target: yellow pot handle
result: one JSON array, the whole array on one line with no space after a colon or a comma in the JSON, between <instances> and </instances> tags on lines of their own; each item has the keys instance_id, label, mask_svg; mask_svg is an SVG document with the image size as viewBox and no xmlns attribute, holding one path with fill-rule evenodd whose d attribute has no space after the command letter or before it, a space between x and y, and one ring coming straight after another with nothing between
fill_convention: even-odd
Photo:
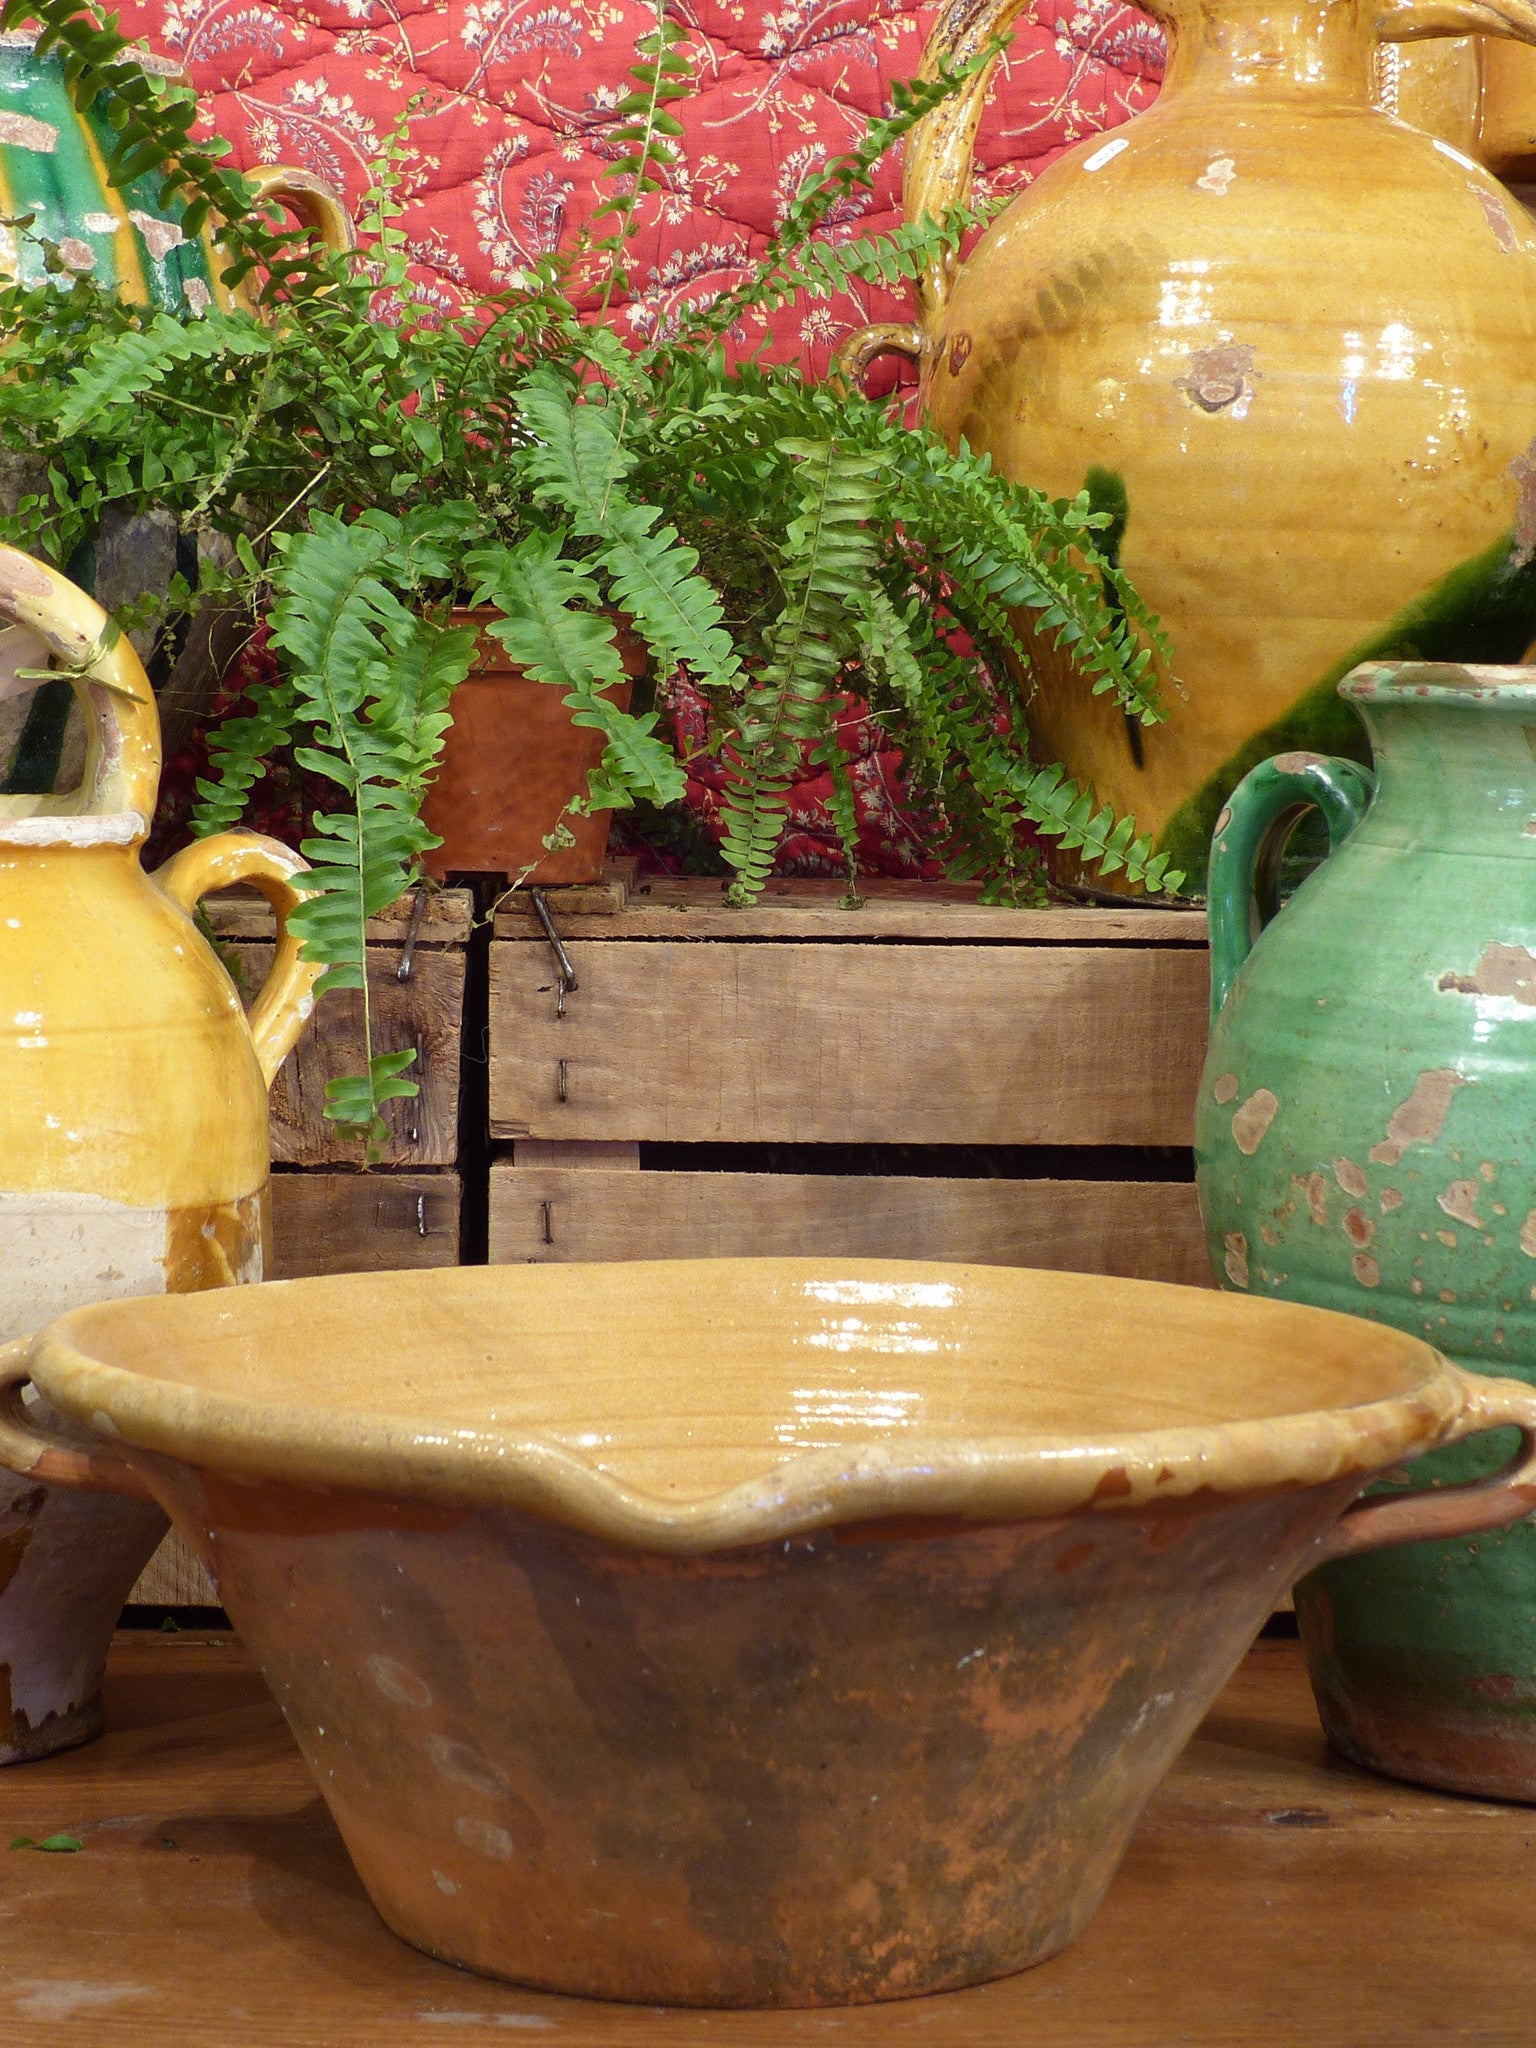
<instances>
[{"instance_id":1,"label":"yellow pot handle","mask_svg":"<svg viewBox=\"0 0 1536 2048\"><path fill-rule=\"evenodd\" d=\"M313 1009L315 983L324 970L323 964L300 958L300 941L287 930L287 915L310 893L296 880L309 870L300 856L274 839L238 830L191 842L155 872L151 879L190 917L205 894L241 883L252 883L271 905L277 918L278 936L275 957L265 982L247 1017L259 1065L268 1089Z\"/></svg>"},{"instance_id":2,"label":"yellow pot handle","mask_svg":"<svg viewBox=\"0 0 1536 2048\"><path fill-rule=\"evenodd\" d=\"M970 195L974 146L987 91L998 60L994 56L957 92L918 122L907 140L903 190L904 219L910 224L926 216L937 218L949 207L966 202ZM918 326L882 324L855 330L836 353L837 374L857 388L866 369L880 354L895 353L920 361L930 331L944 311L959 263L952 253L928 266L917 286ZM991 39L1005 33L1030 0L945 0L926 45L918 76L931 81L944 63L961 64L980 53Z\"/></svg>"},{"instance_id":3,"label":"yellow pot handle","mask_svg":"<svg viewBox=\"0 0 1536 2048\"><path fill-rule=\"evenodd\" d=\"M280 201L289 207L305 229L316 236L330 253L342 253L357 248L356 230L345 203L330 185L309 171L293 166L260 166L243 174L256 189L258 202Z\"/></svg>"},{"instance_id":4,"label":"yellow pot handle","mask_svg":"<svg viewBox=\"0 0 1536 2048\"><path fill-rule=\"evenodd\" d=\"M1451 1486L1427 1488L1392 1497L1371 1496L1354 1504L1322 1541L1304 1569L1390 1545L1459 1537L1507 1527L1536 1511L1536 1389L1519 1380L1488 1378L1449 1367L1463 1391L1463 1409L1433 1449L1500 1427L1515 1425L1521 1432L1521 1445L1512 1463L1482 1480Z\"/></svg>"},{"instance_id":5,"label":"yellow pot handle","mask_svg":"<svg viewBox=\"0 0 1536 2048\"><path fill-rule=\"evenodd\" d=\"M23 1394L30 1379L30 1362L37 1338L28 1335L0 1345L0 1464L21 1476L76 1491L105 1492L159 1504L136 1468L105 1444L86 1447L53 1434L43 1422L29 1413Z\"/></svg>"},{"instance_id":6,"label":"yellow pot handle","mask_svg":"<svg viewBox=\"0 0 1536 2048\"><path fill-rule=\"evenodd\" d=\"M100 606L63 575L23 552L0 545L0 618L31 633L63 667L86 714L87 758L79 789L59 793L0 797L0 819L114 815L123 818L126 844L146 837L157 799L161 760L159 719L152 688L132 642L115 628Z\"/></svg>"}]
</instances>

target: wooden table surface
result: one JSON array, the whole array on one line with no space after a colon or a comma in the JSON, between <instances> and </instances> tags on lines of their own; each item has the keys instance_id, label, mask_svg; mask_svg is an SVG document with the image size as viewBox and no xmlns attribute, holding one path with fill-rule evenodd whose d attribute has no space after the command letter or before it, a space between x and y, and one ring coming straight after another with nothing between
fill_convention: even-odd
<instances>
[{"instance_id":1,"label":"wooden table surface","mask_svg":"<svg viewBox=\"0 0 1536 2048\"><path fill-rule=\"evenodd\" d=\"M109 1675L107 1736L73 1755L0 1772L0 1840L69 1831L84 1843L74 1855L0 1850L0 2043L18 2048L375 2048L548 2037L552 2048L772 2048L827 2040L843 2048L1178 2048L1178 2044L1262 2044L1262 2048L1414 2048L1415 2043L1536 2043L1536 1813L1404 1788L1350 1767L1325 1749L1294 1643L1259 1643L1152 1804L1095 1922L1075 1947L1030 1973L964 1994L857 2010L718 2014L593 2005L528 1993L437 1965L395 1940L375 1917L293 1744L241 1650L228 1636L120 1634Z\"/></svg>"}]
</instances>

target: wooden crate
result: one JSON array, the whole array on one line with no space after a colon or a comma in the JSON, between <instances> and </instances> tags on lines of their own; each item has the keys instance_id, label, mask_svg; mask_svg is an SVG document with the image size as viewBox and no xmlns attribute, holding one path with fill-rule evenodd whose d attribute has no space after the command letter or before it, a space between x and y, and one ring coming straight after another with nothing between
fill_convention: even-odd
<instances>
[{"instance_id":1,"label":"wooden crate","mask_svg":"<svg viewBox=\"0 0 1536 2048\"><path fill-rule=\"evenodd\" d=\"M1135 908L1028 911L983 907L966 891L929 885L871 885L863 909L843 909L841 884L778 883L753 911L728 910L713 882L551 893L548 900L577 983L562 999L556 956L529 906L515 898L497 917L490 967L490 1106L492 1139L512 1142L491 1166L489 1255L493 1261L827 1252L1036 1264L1209 1284L1188 1158L1195 1091L1204 1048L1208 984L1204 918L1195 912ZM867 1147L868 1172L754 1171L750 1147ZM957 1173L881 1168L881 1147L985 1148ZM657 1170L659 1147L729 1147L673 1170Z\"/></svg>"},{"instance_id":2,"label":"wooden crate","mask_svg":"<svg viewBox=\"0 0 1536 2048\"><path fill-rule=\"evenodd\" d=\"M379 1050L418 1047L419 1100L387 1106L391 1135L376 1169L359 1172L364 1150L323 1119L325 1080L358 1069L362 1063L361 996L351 990L322 999L272 1090L272 1280L349 1272L456 1265L460 1258L459 1079L466 958L473 906L467 891L426 891L405 900L369 923L369 984ZM208 901L209 921L224 960L248 997L259 988L270 964L274 935L273 915L260 897L229 895ZM168 1538L134 1588L130 1604L184 1606L216 1603L216 1593L189 1551L175 1536Z\"/></svg>"}]
</instances>

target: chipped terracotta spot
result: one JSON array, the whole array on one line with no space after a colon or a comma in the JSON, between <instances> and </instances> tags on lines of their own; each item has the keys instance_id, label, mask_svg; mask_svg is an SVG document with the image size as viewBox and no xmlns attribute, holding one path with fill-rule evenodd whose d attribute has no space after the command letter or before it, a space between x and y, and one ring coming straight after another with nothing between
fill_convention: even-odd
<instances>
[{"instance_id":1,"label":"chipped terracotta spot","mask_svg":"<svg viewBox=\"0 0 1536 2048\"><path fill-rule=\"evenodd\" d=\"M949 373L952 377L959 375L969 357L973 346L972 339L968 332L962 331L955 335L952 341L948 358Z\"/></svg>"},{"instance_id":2,"label":"chipped terracotta spot","mask_svg":"<svg viewBox=\"0 0 1536 2048\"><path fill-rule=\"evenodd\" d=\"M1355 1246L1362 1249L1370 1244L1375 1234L1375 1224L1357 1207L1350 1207L1342 1217L1342 1227L1346 1235Z\"/></svg>"},{"instance_id":3,"label":"chipped terracotta spot","mask_svg":"<svg viewBox=\"0 0 1536 2048\"><path fill-rule=\"evenodd\" d=\"M1107 1469L1094 1489L1091 1499L1095 1500L1121 1498L1133 1492L1132 1484L1123 1465Z\"/></svg>"},{"instance_id":4,"label":"chipped terracotta spot","mask_svg":"<svg viewBox=\"0 0 1536 2048\"><path fill-rule=\"evenodd\" d=\"M14 111L0 112L0 144L19 147L41 154L50 155L56 152L59 132L56 126Z\"/></svg>"},{"instance_id":5,"label":"chipped terracotta spot","mask_svg":"<svg viewBox=\"0 0 1536 2048\"><path fill-rule=\"evenodd\" d=\"M1454 1069L1438 1068L1421 1073L1410 1096L1394 1112L1387 1125L1385 1141L1372 1147L1369 1156L1373 1163L1395 1166L1408 1146L1415 1143L1432 1143L1440 1137L1453 1092L1466 1083Z\"/></svg>"},{"instance_id":6,"label":"chipped terracotta spot","mask_svg":"<svg viewBox=\"0 0 1536 2048\"><path fill-rule=\"evenodd\" d=\"M1479 1180L1470 1177L1453 1181L1447 1189L1436 1197L1437 1204L1446 1215L1473 1228L1481 1229L1486 1227L1477 1212L1477 1202L1482 1190Z\"/></svg>"},{"instance_id":7,"label":"chipped terracotta spot","mask_svg":"<svg viewBox=\"0 0 1536 2048\"><path fill-rule=\"evenodd\" d=\"M1211 160L1203 174L1195 180L1196 187L1217 196L1225 196L1236 175L1235 161L1230 157L1222 156ZM1506 221L1506 230L1512 234Z\"/></svg>"},{"instance_id":8,"label":"chipped terracotta spot","mask_svg":"<svg viewBox=\"0 0 1536 2048\"><path fill-rule=\"evenodd\" d=\"M65 268L76 275L85 274L94 270L97 260L95 250L81 238L65 236L57 245L59 257Z\"/></svg>"},{"instance_id":9,"label":"chipped terracotta spot","mask_svg":"<svg viewBox=\"0 0 1536 2048\"><path fill-rule=\"evenodd\" d=\"M1528 1257L1536 1258L1536 1208L1533 1208L1527 1215L1520 1229L1519 1240L1521 1250ZM1536 1289L1532 1290L1532 1299L1536 1299Z\"/></svg>"},{"instance_id":10,"label":"chipped terracotta spot","mask_svg":"<svg viewBox=\"0 0 1536 2048\"><path fill-rule=\"evenodd\" d=\"M1272 1247L1279 1242L1279 1234L1271 1225L1265 1223L1260 1225L1260 1236L1266 1246Z\"/></svg>"},{"instance_id":11,"label":"chipped terracotta spot","mask_svg":"<svg viewBox=\"0 0 1536 2048\"><path fill-rule=\"evenodd\" d=\"M1507 213L1494 193L1479 185L1473 187L1474 195L1482 209L1499 247L1505 253L1513 253L1517 247L1514 227Z\"/></svg>"},{"instance_id":12,"label":"chipped terracotta spot","mask_svg":"<svg viewBox=\"0 0 1536 2048\"><path fill-rule=\"evenodd\" d=\"M1258 1148L1271 1125L1279 1107L1278 1099L1268 1088L1259 1088L1247 1099L1232 1116L1232 1136L1239 1150L1246 1156L1251 1156Z\"/></svg>"},{"instance_id":13,"label":"chipped terracotta spot","mask_svg":"<svg viewBox=\"0 0 1536 2048\"><path fill-rule=\"evenodd\" d=\"M1382 1192L1380 1199L1380 1210L1384 1214L1393 1212L1402 1207L1404 1198L1400 1191L1393 1187L1386 1187Z\"/></svg>"},{"instance_id":14,"label":"chipped terracotta spot","mask_svg":"<svg viewBox=\"0 0 1536 2048\"><path fill-rule=\"evenodd\" d=\"M1216 1103L1224 1105L1235 1100L1239 1090L1239 1083L1236 1074L1228 1073L1219 1076L1214 1085L1213 1093Z\"/></svg>"},{"instance_id":15,"label":"chipped terracotta spot","mask_svg":"<svg viewBox=\"0 0 1536 2048\"><path fill-rule=\"evenodd\" d=\"M1511 560L1513 568L1523 567L1536 551L1536 436L1526 450L1511 461L1505 472L1517 485L1518 493L1515 522L1515 548Z\"/></svg>"},{"instance_id":16,"label":"chipped terracotta spot","mask_svg":"<svg viewBox=\"0 0 1536 2048\"><path fill-rule=\"evenodd\" d=\"M1369 1288L1375 1288L1380 1283L1380 1271L1379 1264L1375 1257L1366 1251L1359 1251L1354 1256L1351 1263L1355 1279L1362 1285Z\"/></svg>"},{"instance_id":17,"label":"chipped terracotta spot","mask_svg":"<svg viewBox=\"0 0 1536 2048\"><path fill-rule=\"evenodd\" d=\"M1231 821L1231 812L1230 807L1224 807L1219 814L1213 828L1213 834L1219 834L1227 829ZM1536 832L1536 820L1533 820L1528 830Z\"/></svg>"},{"instance_id":18,"label":"chipped terracotta spot","mask_svg":"<svg viewBox=\"0 0 1536 2048\"><path fill-rule=\"evenodd\" d=\"M1333 1172L1340 1187L1351 1196L1362 1197L1368 1193L1368 1183L1364 1172L1353 1162L1347 1158L1336 1158L1333 1162Z\"/></svg>"},{"instance_id":19,"label":"chipped terracotta spot","mask_svg":"<svg viewBox=\"0 0 1536 2048\"><path fill-rule=\"evenodd\" d=\"M1210 414L1217 413L1252 395L1255 351L1251 345L1221 344L1192 352L1187 375L1174 380L1174 388L1183 390L1193 405Z\"/></svg>"},{"instance_id":20,"label":"chipped terracotta spot","mask_svg":"<svg viewBox=\"0 0 1536 2048\"><path fill-rule=\"evenodd\" d=\"M1459 1241L1453 1232L1446 1230L1439 1230L1434 1234L1440 1243L1453 1250L1457 1248Z\"/></svg>"},{"instance_id":21,"label":"chipped terracotta spot","mask_svg":"<svg viewBox=\"0 0 1536 2048\"><path fill-rule=\"evenodd\" d=\"M1314 1172L1307 1177L1293 1176L1292 1187L1305 1194L1312 1222L1322 1228L1328 1224L1327 1204L1327 1180L1321 1172Z\"/></svg>"},{"instance_id":22,"label":"chipped terracotta spot","mask_svg":"<svg viewBox=\"0 0 1536 2048\"><path fill-rule=\"evenodd\" d=\"M1443 1303L1453 1304L1457 1301L1458 1297L1454 1291L1443 1289L1440 1290L1438 1298Z\"/></svg>"},{"instance_id":23,"label":"chipped terracotta spot","mask_svg":"<svg viewBox=\"0 0 1536 2048\"><path fill-rule=\"evenodd\" d=\"M171 250L185 245L185 237L179 225L138 209L129 212L129 219L140 234L152 259L160 263Z\"/></svg>"},{"instance_id":24,"label":"chipped terracotta spot","mask_svg":"<svg viewBox=\"0 0 1536 2048\"><path fill-rule=\"evenodd\" d=\"M1234 1287L1245 1289L1249 1286L1248 1248L1245 1236L1240 1232L1228 1232L1224 1239L1225 1255L1224 1264L1227 1275Z\"/></svg>"},{"instance_id":25,"label":"chipped terracotta spot","mask_svg":"<svg viewBox=\"0 0 1536 2048\"><path fill-rule=\"evenodd\" d=\"M1326 765L1326 757L1314 751L1306 750L1292 750L1273 757L1272 765L1280 772L1293 775L1301 774L1310 768Z\"/></svg>"},{"instance_id":26,"label":"chipped terracotta spot","mask_svg":"<svg viewBox=\"0 0 1536 2048\"><path fill-rule=\"evenodd\" d=\"M1422 1295L1424 1288L1423 1280L1413 1276L1409 1283L1410 1293L1416 1296Z\"/></svg>"},{"instance_id":27,"label":"chipped terracotta spot","mask_svg":"<svg viewBox=\"0 0 1536 2048\"><path fill-rule=\"evenodd\" d=\"M1484 1161L1479 1164L1478 1173L1484 1181L1491 1184L1496 1176L1496 1169L1492 1162Z\"/></svg>"},{"instance_id":28,"label":"chipped terracotta spot","mask_svg":"<svg viewBox=\"0 0 1536 2048\"><path fill-rule=\"evenodd\" d=\"M1485 947L1474 974L1464 975L1447 972L1440 977L1436 987L1443 992L1511 998L1526 1007L1536 1007L1536 958L1524 947L1494 943Z\"/></svg>"}]
</instances>

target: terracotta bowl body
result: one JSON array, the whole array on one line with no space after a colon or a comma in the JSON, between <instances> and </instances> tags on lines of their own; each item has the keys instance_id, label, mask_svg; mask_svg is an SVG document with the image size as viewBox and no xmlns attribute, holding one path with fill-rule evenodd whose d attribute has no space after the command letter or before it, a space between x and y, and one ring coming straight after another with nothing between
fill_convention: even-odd
<instances>
[{"instance_id":1,"label":"terracotta bowl body","mask_svg":"<svg viewBox=\"0 0 1536 2048\"><path fill-rule=\"evenodd\" d=\"M967 1985L1038 1962L1072 1939L1095 1910L1146 1799L1285 1587L1319 1558L1405 1531L1404 1512L1506 1521L1530 1507L1531 1391L1462 1374L1410 1336L1308 1308L1140 1283L1018 1270L817 1261L723 1261L370 1275L96 1306L64 1317L35 1341L29 1373L51 1404L107 1441L87 1476L145 1479L201 1556L284 1709L376 1905L392 1929L436 1956L537 1987L648 2003L813 2004L891 1998ZM1347 1508L1372 1474L1431 1444L1511 1419L1528 1432L1526 1460L1489 1492ZM49 1450L12 1385L0 1438L11 1462L66 1480L69 1452Z\"/></svg>"}]
</instances>

